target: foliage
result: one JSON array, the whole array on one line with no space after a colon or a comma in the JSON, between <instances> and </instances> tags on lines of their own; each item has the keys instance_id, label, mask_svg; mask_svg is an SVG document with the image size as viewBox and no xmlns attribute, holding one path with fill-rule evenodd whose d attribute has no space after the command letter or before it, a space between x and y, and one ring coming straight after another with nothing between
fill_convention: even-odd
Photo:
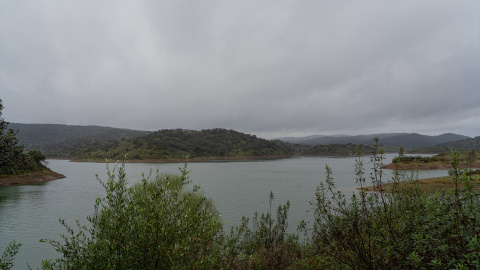
<instances>
[{"instance_id":1,"label":"foliage","mask_svg":"<svg viewBox=\"0 0 480 270\"><path fill-rule=\"evenodd\" d=\"M13 129L8 129L9 123L2 118L2 114L3 106L0 98L0 175L10 175L21 174L44 169L46 168L40 163L46 159L39 151L32 152L29 154L23 154L23 146L18 145L18 140L16 137L17 131Z\"/></svg>"},{"instance_id":2,"label":"foliage","mask_svg":"<svg viewBox=\"0 0 480 270\"><path fill-rule=\"evenodd\" d=\"M79 160L120 159L127 153L130 159L160 159L167 160L182 159L187 155L191 158L217 158L248 157L258 157L262 158L301 155L354 155L355 144L337 144L312 146L287 143L277 140L267 140L232 130L220 129L211 129L198 131L192 130L172 129L174 130L161 130L141 136L128 139L103 141L97 140L86 143L82 143L74 141L66 141L61 144L49 146L47 153L50 157L65 158L71 158ZM362 145L362 150L368 150L370 146Z\"/></svg>"},{"instance_id":3,"label":"foliage","mask_svg":"<svg viewBox=\"0 0 480 270\"><path fill-rule=\"evenodd\" d=\"M298 236L286 232L288 225L288 213L290 206L289 201L284 205L279 205L276 212L276 219L272 211L272 205L275 198L271 191L269 198L269 211L260 215L256 211L253 217L251 227L249 227L249 223L250 219L243 217L241 226L232 229L229 236L222 235L222 250L228 251L221 255L226 263L222 267L229 269L286 269L301 257L302 248L298 240Z\"/></svg>"},{"instance_id":4,"label":"foliage","mask_svg":"<svg viewBox=\"0 0 480 270\"><path fill-rule=\"evenodd\" d=\"M43 269L255 269L478 269L480 265L480 194L473 189L472 177L458 169L460 159L458 153L452 153L451 158L455 187L453 191L427 194L417 188L415 175L395 171L390 182L395 186L387 192L382 188L388 181L384 180L383 166L384 154L376 138L370 161L371 173L368 174L357 147L356 178L359 190L348 197L336 189L332 169L326 165L326 179L317 189L312 204L314 212L313 227L303 221L298 229L305 234L302 242L297 235L287 234L289 202L273 210L274 194L270 194L268 212L260 214L255 213L251 223L245 216L239 226L232 229L229 234L223 232L221 222L212 202L204 197L197 186L191 186L186 165L180 170L182 175L162 175L157 171L156 177L143 177L140 183L129 187L125 176L124 165L116 166L112 171L108 170L108 182L100 181L106 190L105 197L97 199L93 215L87 218L90 224L81 226L77 220L77 229L73 230L61 219L62 224L67 230L67 235L62 235L63 243L45 239L63 255L59 260L43 262ZM373 184L378 192L367 192L364 188Z\"/></svg>"},{"instance_id":5,"label":"foliage","mask_svg":"<svg viewBox=\"0 0 480 270\"><path fill-rule=\"evenodd\" d=\"M335 262L337 268L368 269L410 269L415 268L442 269L463 268L474 269L480 267L480 198L478 192L474 191L468 176L456 173L455 181L458 187L452 192L446 192L430 195L420 192L415 186L413 176L403 175L397 172L392 180L396 188L388 193L384 192L368 193L362 189L349 200L341 192L336 191L331 169L327 165L326 182L318 187L314 203L315 209L315 221L310 242L315 249L316 256L323 256ZM372 171L370 175L371 182L381 191L384 183L382 169L383 152L376 146L371 159ZM356 166L357 182L360 188L366 187L365 169L362 161L358 157ZM457 173L458 157L453 155L453 167ZM457 184L462 181L466 184L466 189L460 190Z\"/></svg>"},{"instance_id":6,"label":"foliage","mask_svg":"<svg viewBox=\"0 0 480 270\"><path fill-rule=\"evenodd\" d=\"M436 155L428 157L422 156L416 155L418 156L397 156L392 159L392 163L401 163L405 164L418 163L416 164L423 163L451 163L454 159L447 153L441 153ZM473 148L468 151L456 151L457 158L460 165L468 165L469 168L471 168L473 163L480 158L474 150Z\"/></svg>"},{"instance_id":7,"label":"foliage","mask_svg":"<svg viewBox=\"0 0 480 270\"><path fill-rule=\"evenodd\" d=\"M448 153L452 151L468 151L472 149L476 151L480 151L480 136L478 136L474 138L468 138L461 140L454 141L442 143L434 146L425 147L418 149L415 150L416 153Z\"/></svg>"},{"instance_id":8,"label":"foliage","mask_svg":"<svg viewBox=\"0 0 480 270\"><path fill-rule=\"evenodd\" d=\"M23 145L26 151L35 150L40 150L50 157L57 156L61 153L65 153L77 148L84 147L94 142L107 142L113 140L125 140L150 133L148 131L144 131L116 128L89 125L91 126L68 125L56 124L30 124L10 123L11 128L15 130L19 130L17 136L19 143Z\"/></svg>"},{"instance_id":9,"label":"foliage","mask_svg":"<svg viewBox=\"0 0 480 270\"><path fill-rule=\"evenodd\" d=\"M13 263L14 257L18 252L21 245L22 244L17 244L15 241L11 241L5 250L0 258L0 269L7 270L11 269L14 265Z\"/></svg>"},{"instance_id":10,"label":"foliage","mask_svg":"<svg viewBox=\"0 0 480 270\"><path fill-rule=\"evenodd\" d=\"M106 197L96 200L94 215L87 218L90 223L89 226L80 225L77 220L77 233L61 220L62 225L67 229L68 234L62 236L64 243L52 240L43 240L50 243L61 253L63 257L49 264L43 268L74 269L204 269L213 268L216 263L215 255L219 253L215 238L221 227L218 215L211 202L204 197L196 186L191 190L187 190L188 181L188 172L185 166L181 171L181 175L162 175L158 173L153 181L148 177L132 187L128 187L123 164L108 172L108 182L101 182L106 191ZM118 179L114 176L117 169Z\"/></svg>"}]
</instances>

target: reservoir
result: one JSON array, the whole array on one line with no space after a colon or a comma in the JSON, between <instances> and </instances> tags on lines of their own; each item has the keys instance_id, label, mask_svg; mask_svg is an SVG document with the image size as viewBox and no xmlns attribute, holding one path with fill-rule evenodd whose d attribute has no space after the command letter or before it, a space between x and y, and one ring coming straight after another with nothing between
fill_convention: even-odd
<instances>
[{"instance_id":1,"label":"reservoir","mask_svg":"<svg viewBox=\"0 0 480 270\"><path fill-rule=\"evenodd\" d=\"M204 162L187 164L193 184L201 186L206 196L212 198L225 224L224 228L227 232L231 227L240 225L242 215L251 219L256 211L260 213L268 211L268 196L271 190L275 196L273 209L289 200L291 205L288 222L289 232L294 233L301 220L313 220L313 212L309 202L314 199L316 186L325 179L325 164L332 168L334 180L338 189L348 195L355 192L355 157L299 157L290 159L232 162ZM38 242L43 239L61 240L60 235L67 232L57 220L62 217L75 231L77 219L82 224L88 225L86 217L92 214L95 199L104 195L104 190L94 175L106 181L106 163L72 162L61 160L48 160L48 167L59 173L64 174L66 178L35 185L31 185L0 187L0 251L1 253L12 239L23 245L16 256L14 269L26 269L28 264L33 268L39 267L42 259L56 258L60 256L50 244ZM184 165L180 163L127 163L126 172L129 183L139 182L143 173L147 176L151 168L155 172L157 168L164 173L179 173L178 167ZM442 176L447 175L447 170L431 170L418 172L419 178ZM369 157L362 157L366 173L367 182L372 165ZM385 155L384 164L390 163L394 155ZM390 175L391 171L385 170L385 174ZM115 164L109 164L111 170ZM390 179L386 175L384 181Z\"/></svg>"}]
</instances>

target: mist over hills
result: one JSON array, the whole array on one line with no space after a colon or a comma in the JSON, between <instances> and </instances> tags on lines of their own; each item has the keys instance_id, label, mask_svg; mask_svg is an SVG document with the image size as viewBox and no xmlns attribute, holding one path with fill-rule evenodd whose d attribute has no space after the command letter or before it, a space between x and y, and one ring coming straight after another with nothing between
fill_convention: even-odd
<instances>
[{"instance_id":1,"label":"mist over hills","mask_svg":"<svg viewBox=\"0 0 480 270\"><path fill-rule=\"evenodd\" d=\"M303 137L291 137L277 138L282 141L299 144L310 145L346 144L350 143L353 144L371 144L374 138L379 137L381 144L386 145L401 146L411 148L418 148L437 145L443 143L467 139L471 137L451 133L447 133L435 136L423 135L415 133L380 133L378 134L358 135L354 136L344 135L334 135L330 136L320 135L315 135Z\"/></svg>"}]
</instances>

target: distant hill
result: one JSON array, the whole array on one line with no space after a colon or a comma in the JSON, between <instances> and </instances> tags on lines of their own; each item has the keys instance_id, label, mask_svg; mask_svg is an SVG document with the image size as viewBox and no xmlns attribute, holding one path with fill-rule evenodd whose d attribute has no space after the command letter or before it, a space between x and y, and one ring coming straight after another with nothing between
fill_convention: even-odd
<instances>
[{"instance_id":1,"label":"distant hill","mask_svg":"<svg viewBox=\"0 0 480 270\"><path fill-rule=\"evenodd\" d=\"M474 138L469 138L462 140L454 141L450 142L446 142L433 146L425 147L418 150L417 152L422 153L437 153L448 152L452 150L468 151L469 150L473 149L476 151L480 151L480 136L478 136Z\"/></svg>"},{"instance_id":2,"label":"distant hill","mask_svg":"<svg viewBox=\"0 0 480 270\"><path fill-rule=\"evenodd\" d=\"M374 137L379 137L384 150L388 152L398 152L399 146L403 146L409 150L421 148L427 152L441 152L451 146L438 147L431 149L436 145L457 140L471 139L468 137L450 133L437 136L429 136L413 133L388 133L350 136L346 135L328 136L317 135L296 138L292 137L278 140L267 140L232 130L218 129L200 130L202 131L180 129L164 130L153 132L97 126L85 126L50 124L27 124L11 123L8 128L19 129L17 137L26 150L40 150L49 158L86 159L92 160L121 159L128 153L130 159L176 159L183 158L188 155L192 158L207 158L218 157L222 158L309 155L354 155L356 145L360 145L362 154L369 154ZM463 145L470 145L469 141Z\"/></svg>"},{"instance_id":3,"label":"distant hill","mask_svg":"<svg viewBox=\"0 0 480 270\"><path fill-rule=\"evenodd\" d=\"M62 158L78 160L87 160L124 159L126 154L128 159L141 160L149 159L170 160L184 159L186 157L204 159L268 158L301 155L336 155L354 155L356 146L352 144L338 144L307 146L289 143L276 140L267 140L232 130L220 129L211 129L198 131L181 129L161 130L154 132L147 132L92 126L41 125L33 124L13 124L12 127L21 130L18 134L22 134L21 141L30 148L40 149L48 158ZM360 145L361 153L369 153L372 145Z\"/></svg>"},{"instance_id":4,"label":"distant hill","mask_svg":"<svg viewBox=\"0 0 480 270\"><path fill-rule=\"evenodd\" d=\"M278 141L272 141L258 138L254 135L249 135L232 130L220 129L211 129L198 131L194 130L172 129L168 130L161 130L131 139L120 141L96 142L81 148L74 149L76 151L65 153L65 157L84 160L113 159L123 159L127 153L128 155L127 159L143 160L144 159L160 159L164 160L179 159L184 159L187 155L191 158L222 157L238 157L261 156L290 155L294 154L296 148L286 143Z\"/></svg>"},{"instance_id":5,"label":"distant hill","mask_svg":"<svg viewBox=\"0 0 480 270\"><path fill-rule=\"evenodd\" d=\"M308 145L346 144L350 143L355 144L370 144L376 136L379 138L382 145L402 146L408 148L418 148L436 145L447 142L467 139L470 137L456 134L448 133L436 136L431 136L414 133L382 133L378 134L361 135L353 136L343 135L329 136L317 135L305 137L290 138L280 138L278 139L287 142Z\"/></svg>"},{"instance_id":6,"label":"distant hill","mask_svg":"<svg viewBox=\"0 0 480 270\"><path fill-rule=\"evenodd\" d=\"M56 124L32 124L10 123L7 128L19 130L17 137L19 140L19 144L24 145L25 150L40 150L48 156L51 156L52 150L63 145L67 147L86 145L92 142L97 142L115 140L129 139L150 133L151 132L127 129L113 128L109 127L93 126L66 125Z\"/></svg>"},{"instance_id":7,"label":"distant hill","mask_svg":"<svg viewBox=\"0 0 480 270\"><path fill-rule=\"evenodd\" d=\"M187 155L191 158L231 159L240 158L268 158L301 155L354 155L356 146L352 144L335 144L316 146L305 146L274 140L269 140L258 138L254 135L245 134L237 131L218 128L198 131L177 129L171 130L161 130L135 138L122 141L112 141L92 144L86 147L78 148L74 151L66 153L68 158L86 160L123 159L125 154L129 154L127 159L141 160L150 159L173 160L184 159ZM361 145L359 150L363 153L369 153L372 145Z\"/></svg>"}]
</instances>

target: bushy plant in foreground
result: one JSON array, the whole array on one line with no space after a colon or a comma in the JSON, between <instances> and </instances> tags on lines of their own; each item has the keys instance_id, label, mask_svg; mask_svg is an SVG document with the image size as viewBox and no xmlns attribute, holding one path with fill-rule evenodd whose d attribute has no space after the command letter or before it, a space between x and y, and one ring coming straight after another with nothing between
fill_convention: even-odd
<instances>
[{"instance_id":1,"label":"bushy plant in foreground","mask_svg":"<svg viewBox=\"0 0 480 270\"><path fill-rule=\"evenodd\" d=\"M77 220L77 233L62 220L61 222L67 230L68 234L62 237L65 243L51 240L46 240L62 253L62 257L54 262L44 263L44 268L73 269L205 269L215 267L219 247L215 241L215 237L220 229L221 225L218 215L211 202L202 195L198 187L187 190L189 182L186 167L182 168L180 176L157 174L152 182L148 177L132 187L128 187L123 164L114 168L113 172L108 171L108 180L102 183L106 191L106 196L96 201L94 215L87 218L90 223L88 226L80 225ZM118 169L118 180L114 175Z\"/></svg>"},{"instance_id":2,"label":"bushy plant in foreground","mask_svg":"<svg viewBox=\"0 0 480 270\"><path fill-rule=\"evenodd\" d=\"M480 267L480 244L479 240L480 226L480 196L472 187L470 177L456 173L455 180L457 184L462 180L467 188L460 190L458 184L454 191L443 192L432 195L420 192L415 186L415 180L413 176L402 175L396 172L392 180L395 187L391 192L383 192L383 154L376 140L370 164L372 168L369 178L379 192L369 193L362 189L348 200L341 192L336 191L331 169L327 165L326 182L318 187L314 203L315 209L315 221L309 244L315 251L313 256L329 258L336 263L331 268L372 269L409 269L413 268L438 269L476 269ZM364 163L358 157L356 166L357 182L360 188L366 186ZM453 154L453 170L457 172L458 159Z\"/></svg>"},{"instance_id":3,"label":"bushy plant in foreground","mask_svg":"<svg viewBox=\"0 0 480 270\"><path fill-rule=\"evenodd\" d=\"M4 270L8 270L12 268L14 265L13 263L14 257L18 252L21 245L21 244L16 243L15 241L11 241L5 250L0 258L0 269Z\"/></svg>"},{"instance_id":4,"label":"bushy plant in foreground","mask_svg":"<svg viewBox=\"0 0 480 270\"><path fill-rule=\"evenodd\" d=\"M248 218L243 217L241 226L232 229L229 236L222 236L222 243L223 249L229 252L223 253L227 263L225 266L229 269L286 269L301 257L301 246L299 243L297 235L287 233L288 221L288 213L290 206L289 201L284 205L279 205L276 212L276 218L272 212L272 206L274 199L272 191L269 196L269 211L261 214L255 213L250 227Z\"/></svg>"}]
</instances>

